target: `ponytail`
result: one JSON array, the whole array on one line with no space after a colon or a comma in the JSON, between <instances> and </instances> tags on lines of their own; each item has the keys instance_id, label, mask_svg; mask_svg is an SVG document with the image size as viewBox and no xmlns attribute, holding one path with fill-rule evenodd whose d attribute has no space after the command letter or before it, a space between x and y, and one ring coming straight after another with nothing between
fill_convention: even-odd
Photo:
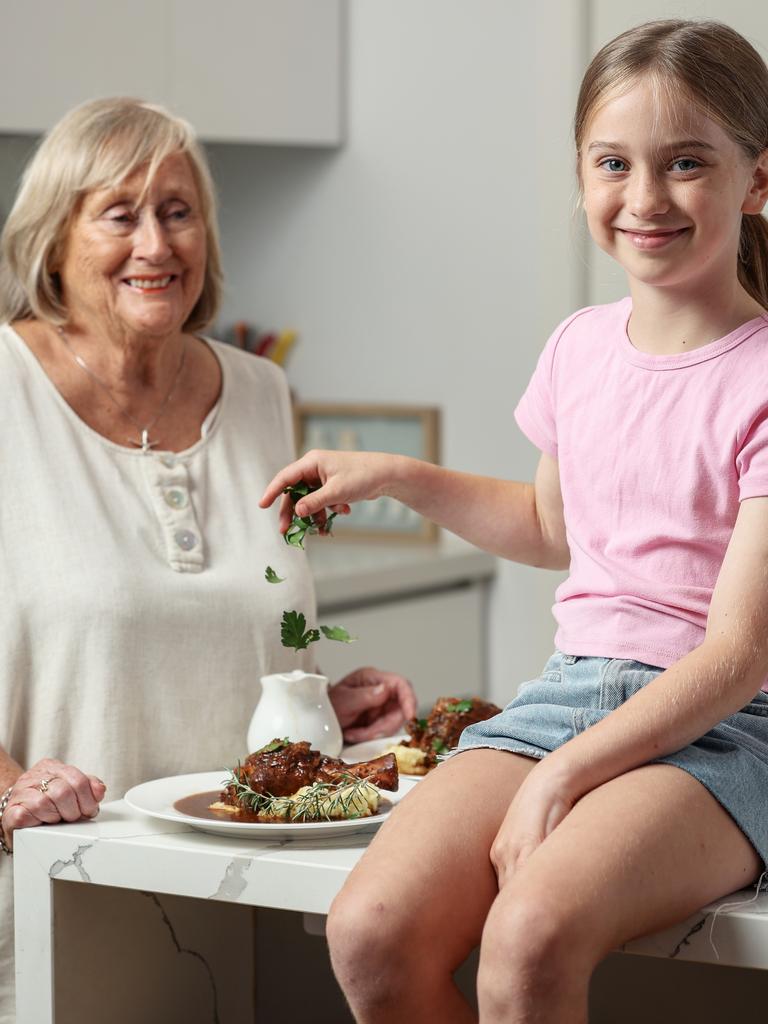
<instances>
[{"instance_id":1,"label":"ponytail","mask_svg":"<svg viewBox=\"0 0 768 1024\"><path fill-rule=\"evenodd\" d=\"M760 214L743 214L739 247L738 272L739 281L751 296L764 307L768 309L768 221Z\"/></svg>"}]
</instances>

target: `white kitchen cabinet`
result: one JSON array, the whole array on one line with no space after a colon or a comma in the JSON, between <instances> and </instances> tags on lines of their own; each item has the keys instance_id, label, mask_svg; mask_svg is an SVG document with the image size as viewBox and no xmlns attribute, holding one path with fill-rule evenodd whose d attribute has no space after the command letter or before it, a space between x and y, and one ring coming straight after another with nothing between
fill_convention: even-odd
<instances>
[{"instance_id":1,"label":"white kitchen cabinet","mask_svg":"<svg viewBox=\"0 0 768 1024\"><path fill-rule=\"evenodd\" d=\"M214 141L241 141L327 145L341 142L341 0L228 0L219 6L206 0L173 0L173 25L169 106L192 122L201 136Z\"/></svg>"},{"instance_id":2,"label":"white kitchen cabinet","mask_svg":"<svg viewBox=\"0 0 768 1024\"><path fill-rule=\"evenodd\" d=\"M69 108L88 99L112 95L132 95L159 102L191 120L202 138L220 141L316 145L335 145L341 141L341 95L343 0L229 0L217 6L204 0L135 0L128 6L90 0L68 0L63 4L52 4L47 0L0 0L0 133L38 133L46 130Z\"/></svg>"}]
</instances>

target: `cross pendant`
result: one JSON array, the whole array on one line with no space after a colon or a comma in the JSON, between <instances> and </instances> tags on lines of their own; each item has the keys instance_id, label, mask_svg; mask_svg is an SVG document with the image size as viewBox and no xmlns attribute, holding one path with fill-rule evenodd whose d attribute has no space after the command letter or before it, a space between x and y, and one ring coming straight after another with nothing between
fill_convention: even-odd
<instances>
[{"instance_id":1,"label":"cross pendant","mask_svg":"<svg viewBox=\"0 0 768 1024\"><path fill-rule=\"evenodd\" d=\"M131 443L135 446L141 448L141 451L146 454L153 448L157 446L157 442L150 441L148 433L148 429L143 429L141 433L141 437L140 441L132 440Z\"/></svg>"}]
</instances>

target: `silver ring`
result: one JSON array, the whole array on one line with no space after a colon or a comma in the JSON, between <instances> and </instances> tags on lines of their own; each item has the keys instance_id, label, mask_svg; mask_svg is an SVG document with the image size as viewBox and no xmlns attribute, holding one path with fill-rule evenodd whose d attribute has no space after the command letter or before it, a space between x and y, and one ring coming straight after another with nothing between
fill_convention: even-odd
<instances>
[{"instance_id":1,"label":"silver ring","mask_svg":"<svg viewBox=\"0 0 768 1024\"><path fill-rule=\"evenodd\" d=\"M49 785L57 776L51 776L53 777L43 778L37 787L41 793L45 793L49 790Z\"/></svg>"}]
</instances>

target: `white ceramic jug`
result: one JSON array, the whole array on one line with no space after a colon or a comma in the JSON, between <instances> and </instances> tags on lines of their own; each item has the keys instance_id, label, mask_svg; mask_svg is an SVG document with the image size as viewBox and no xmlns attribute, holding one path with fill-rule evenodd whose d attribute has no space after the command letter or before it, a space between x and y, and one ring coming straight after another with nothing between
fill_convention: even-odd
<instances>
[{"instance_id":1,"label":"white ceramic jug","mask_svg":"<svg viewBox=\"0 0 768 1024\"><path fill-rule=\"evenodd\" d=\"M342 733L328 695L328 677L296 670L291 672L269 675L261 678L262 694L254 711L247 733L248 752L252 753L276 738L288 738L293 742L308 740L312 748L337 758L342 748Z\"/></svg>"}]
</instances>

